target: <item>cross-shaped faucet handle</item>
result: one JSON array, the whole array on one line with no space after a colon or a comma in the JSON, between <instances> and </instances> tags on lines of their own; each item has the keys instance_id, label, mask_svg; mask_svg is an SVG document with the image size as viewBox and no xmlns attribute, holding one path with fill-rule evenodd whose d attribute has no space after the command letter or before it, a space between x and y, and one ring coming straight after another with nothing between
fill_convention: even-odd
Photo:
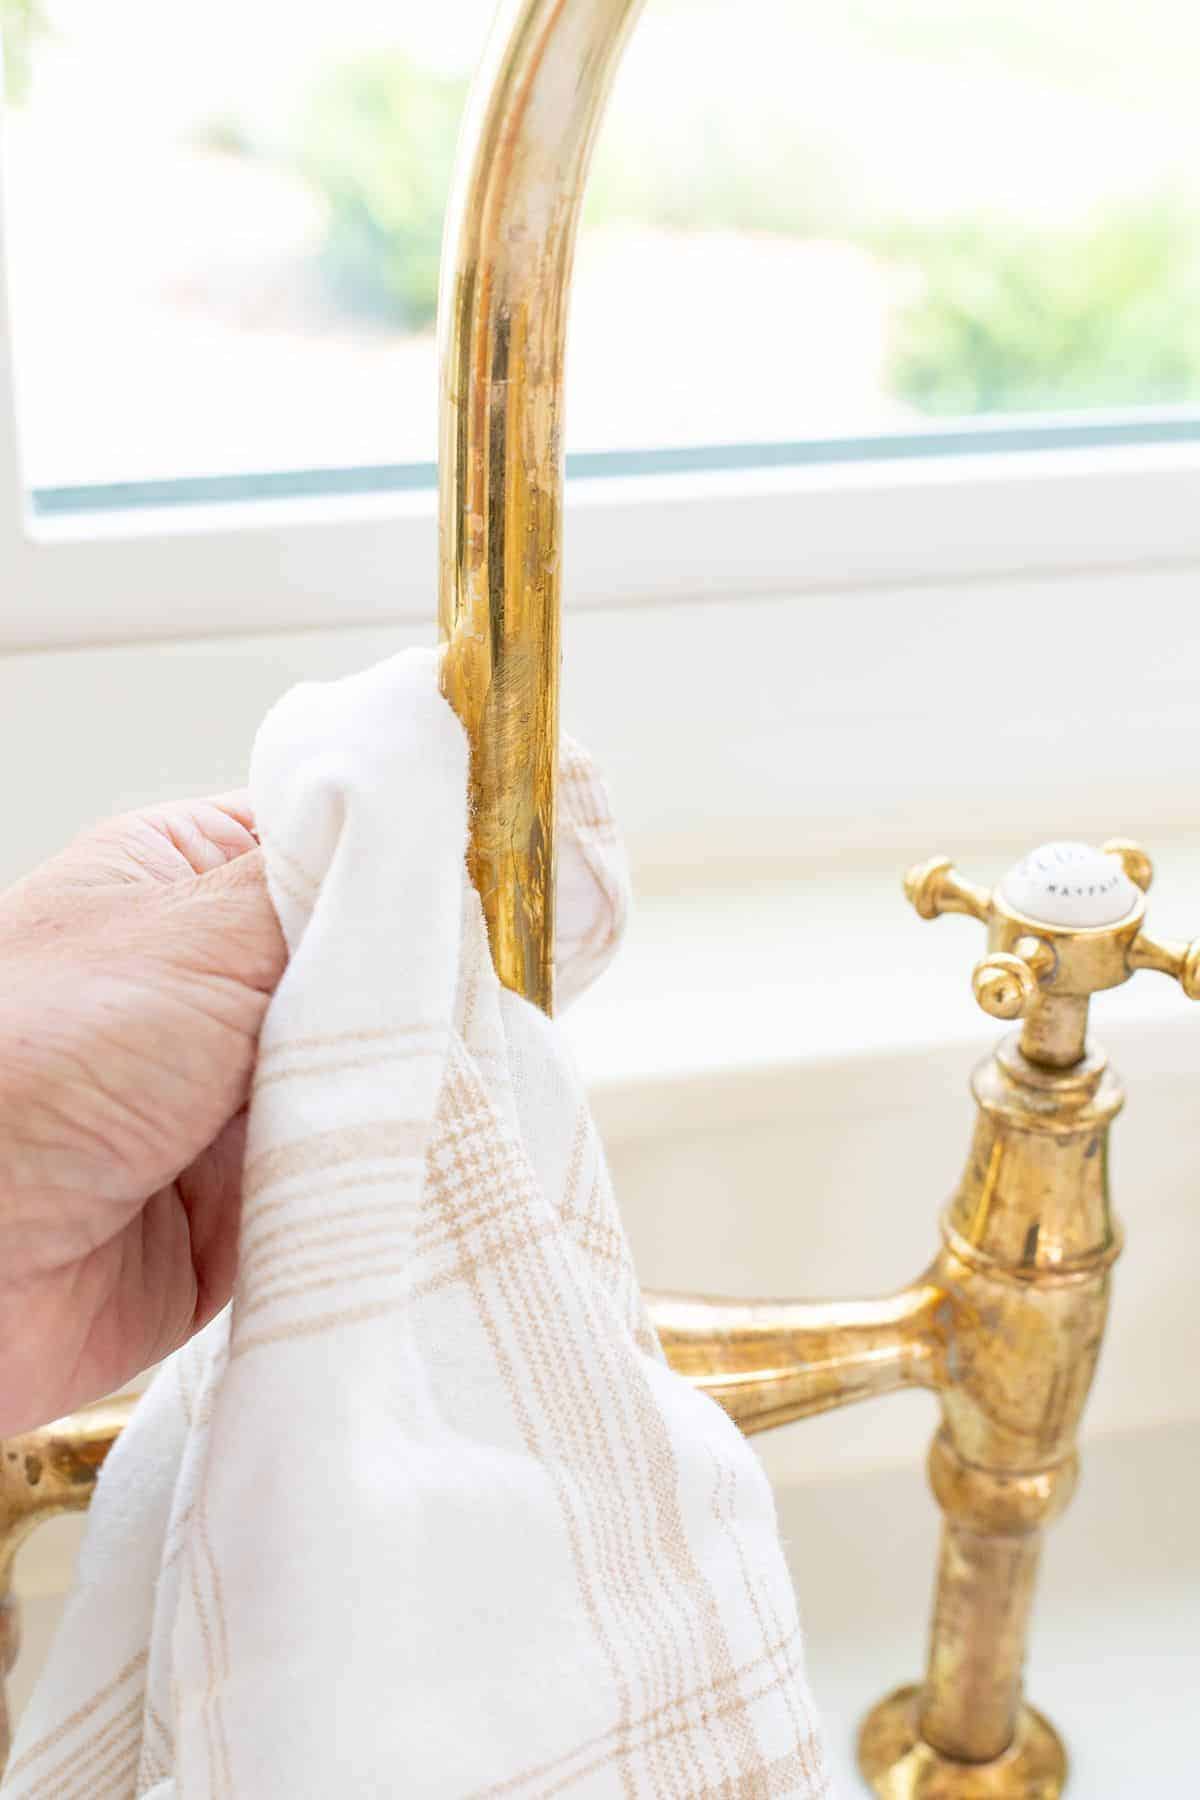
<instances>
[{"instance_id":1,"label":"cross-shaped faucet handle","mask_svg":"<svg viewBox=\"0 0 1200 1800\"><path fill-rule=\"evenodd\" d=\"M1152 882L1152 864L1146 852L1130 839L1111 839L1099 849L1075 842L1044 845L1013 867L993 891L964 880L947 857L935 857L909 870L904 882L906 895L920 916L929 920L943 913L961 913L976 918L988 928L988 953L974 968L972 980L976 1001L993 1017L1010 1020L1026 1017L1042 999L1085 1001L1092 993L1120 985L1139 969L1152 969L1175 977L1189 998L1200 999L1200 937L1188 943L1155 940L1144 929L1145 894Z\"/></svg>"}]
</instances>

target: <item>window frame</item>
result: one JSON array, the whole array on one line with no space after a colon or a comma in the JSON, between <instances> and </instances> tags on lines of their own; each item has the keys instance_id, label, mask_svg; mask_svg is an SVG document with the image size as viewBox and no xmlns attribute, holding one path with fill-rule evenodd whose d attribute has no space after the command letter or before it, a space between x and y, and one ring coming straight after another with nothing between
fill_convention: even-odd
<instances>
[{"instance_id":1,"label":"window frame","mask_svg":"<svg viewBox=\"0 0 1200 1800\"><path fill-rule=\"evenodd\" d=\"M1115 571L1200 563L1200 445L1174 444L935 457L913 464L865 461L855 465L568 481L566 501L564 596L572 609L633 608L789 594L836 597L846 591ZM9 387L0 430L0 561L8 597L0 618L0 652L431 620L435 611L437 522L435 492L158 508L40 519L31 515L20 482ZM7 368L0 355L0 395Z\"/></svg>"},{"instance_id":2,"label":"window frame","mask_svg":"<svg viewBox=\"0 0 1200 1800\"><path fill-rule=\"evenodd\" d=\"M1200 437L1166 433L1173 441L1081 443L1053 424L1048 433L963 430L929 434L922 456L884 455L863 440L861 460L845 460L844 444L834 460L569 479L566 496L564 599L572 609L627 608L786 594L836 596L847 591L1155 567L1200 563ZM5 574L0 653L429 620L435 611L437 498L433 489L37 514L22 480L17 424L18 399L6 280L0 278L0 570ZM0 137L0 271L5 265Z\"/></svg>"}]
</instances>

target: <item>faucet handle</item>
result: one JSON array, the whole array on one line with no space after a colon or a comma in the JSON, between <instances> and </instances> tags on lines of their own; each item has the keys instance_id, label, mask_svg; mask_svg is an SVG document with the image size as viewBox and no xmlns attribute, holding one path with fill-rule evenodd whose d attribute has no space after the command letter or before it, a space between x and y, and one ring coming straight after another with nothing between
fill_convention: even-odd
<instances>
[{"instance_id":1,"label":"faucet handle","mask_svg":"<svg viewBox=\"0 0 1200 1800\"><path fill-rule=\"evenodd\" d=\"M998 952L988 956L977 963L972 973L972 987L975 998L982 1010L999 1019L1011 1021L1024 1016L1036 992L1037 980L1029 964L1019 955Z\"/></svg>"},{"instance_id":2,"label":"faucet handle","mask_svg":"<svg viewBox=\"0 0 1200 1800\"><path fill-rule=\"evenodd\" d=\"M1189 941L1160 941L1141 929L1129 947L1127 961L1130 971L1147 969L1166 974L1177 980L1186 997L1193 1000L1200 999L1200 937ZM1130 880L1144 893L1150 888L1153 878L1153 865L1145 850L1133 840L1117 838L1106 841L1102 851L1118 858Z\"/></svg>"},{"instance_id":3,"label":"faucet handle","mask_svg":"<svg viewBox=\"0 0 1200 1800\"><path fill-rule=\"evenodd\" d=\"M1166 974L1177 980L1185 996L1192 1000L1200 999L1200 937L1185 941L1158 941L1142 930L1131 945L1128 952L1128 966L1131 971L1146 969Z\"/></svg>"},{"instance_id":4,"label":"faucet handle","mask_svg":"<svg viewBox=\"0 0 1200 1800\"><path fill-rule=\"evenodd\" d=\"M1106 840L1101 847L1102 854L1116 857L1130 881L1144 893L1150 890L1153 879L1153 864L1146 850L1135 840L1117 837Z\"/></svg>"},{"instance_id":5,"label":"faucet handle","mask_svg":"<svg viewBox=\"0 0 1200 1800\"><path fill-rule=\"evenodd\" d=\"M972 988L979 1006L993 1017L1012 1021L1025 1015L1037 991L1039 974L1045 965L1041 952L1047 948L1036 939L1026 937L1006 950L996 950L978 963L972 973ZM920 917L929 920L950 912L974 918L989 928L989 939L994 915L993 893L964 879L947 856L936 856L909 869L904 879L905 894Z\"/></svg>"},{"instance_id":6,"label":"faucet handle","mask_svg":"<svg viewBox=\"0 0 1200 1800\"><path fill-rule=\"evenodd\" d=\"M1022 859L992 892L962 879L949 857L937 856L908 870L904 884L907 897L922 919L960 912L986 925L988 954L974 967L972 982L976 1000L984 1011L1004 1021L1027 1017L1041 996L1078 1000L1125 982L1139 968L1172 975L1190 999L1200 999L1200 937L1188 942L1156 940L1143 929L1146 891L1154 878L1151 859L1140 845L1129 839L1109 839L1099 850L1077 842L1046 844Z\"/></svg>"},{"instance_id":7,"label":"faucet handle","mask_svg":"<svg viewBox=\"0 0 1200 1800\"><path fill-rule=\"evenodd\" d=\"M1043 939L1030 936L1018 939L1011 952L993 952L976 964L972 972L972 987L975 999L983 1011L1000 1020L1011 1021L1024 1017L1037 995L1041 980L1053 973L1057 961L1052 947Z\"/></svg>"},{"instance_id":8,"label":"faucet handle","mask_svg":"<svg viewBox=\"0 0 1200 1800\"><path fill-rule=\"evenodd\" d=\"M909 869L904 878L904 889L906 896L921 918L931 920L945 913L966 914L986 924L990 921L992 910L992 897L989 891L966 881L961 877L949 857L936 856Z\"/></svg>"}]
</instances>

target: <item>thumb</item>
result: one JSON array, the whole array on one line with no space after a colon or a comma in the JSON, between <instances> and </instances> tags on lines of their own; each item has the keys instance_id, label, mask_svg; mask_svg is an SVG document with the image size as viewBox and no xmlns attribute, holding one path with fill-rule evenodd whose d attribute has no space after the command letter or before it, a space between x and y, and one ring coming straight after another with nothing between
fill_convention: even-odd
<instances>
[{"instance_id":1,"label":"thumb","mask_svg":"<svg viewBox=\"0 0 1200 1800\"><path fill-rule=\"evenodd\" d=\"M268 892L262 849L254 848L171 890L165 898L181 912L188 928L190 954L199 958L211 973L229 977L266 995L273 993L287 963L287 949L279 921Z\"/></svg>"}]
</instances>

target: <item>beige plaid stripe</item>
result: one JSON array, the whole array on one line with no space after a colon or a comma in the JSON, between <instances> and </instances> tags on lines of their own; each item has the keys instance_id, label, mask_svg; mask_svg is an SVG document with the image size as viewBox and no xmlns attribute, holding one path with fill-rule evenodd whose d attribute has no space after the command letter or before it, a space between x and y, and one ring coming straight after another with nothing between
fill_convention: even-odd
<instances>
[{"instance_id":1,"label":"beige plaid stripe","mask_svg":"<svg viewBox=\"0 0 1200 1800\"><path fill-rule=\"evenodd\" d=\"M27 1790L30 1800L51 1800L52 1796L64 1795L81 1784L83 1793L88 1792L89 1784L106 1765L114 1753L123 1761L136 1756L140 1742L142 1725L142 1696L137 1694L102 1727L98 1728L80 1745L41 1774Z\"/></svg>"},{"instance_id":2,"label":"beige plaid stripe","mask_svg":"<svg viewBox=\"0 0 1200 1800\"><path fill-rule=\"evenodd\" d=\"M136 1780L136 1795L141 1796L156 1783L172 1774L174 1763L174 1744L172 1736L157 1708L147 1695L142 1747Z\"/></svg>"},{"instance_id":3,"label":"beige plaid stripe","mask_svg":"<svg viewBox=\"0 0 1200 1800\"><path fill-rule=\"evenodd\" d=\"M780 1647L783 1643L783 1625L768 1584L752 1569L736 1525L737 1468L731 1464L723 1466L713 1454L715 1480L711 1511L727 1540L738 1567L751 1612L755 1620L764 1652L770 1654L794 1737L794 1751L807 1782L814 1793L824 1792L830 1779L824 1766L821 1744L802 1706L796 1668L781 1657ZM788 1615L794 1620L794 1607Z\"/></svg>"},{"instance_id":4,"label":"beige plaid stripe","mask_svg":"<svg viewBox=\"0 0 1200 1800\"><path fill-rule=\"evenodd\" d=\"M281 864L287 870L293 882L313 900L320 889L320 882L300 860L283 848L274 835L267 848L267 853L273 874L278 875L278 869Z\"/></svg>"},{"instance_id":5,"label":"beige plaid stripe","mask_svg":"<svg viewBox=\"0 0 1200 1800\"><path fill-rule=\"evenodd\" d=\"M559 1227L549 1219L533 1229L510 1222L504 1231L473 1254L462 1250L451 1229L447 1247L454 1253L446 1265L421 1279L412 1278L412 1264L407 1261L369 1272L390 1282L393 1290L385 1297L348 1308L287 1320L276 1326L252 1332L236 1328L230 1353L231 1360L274 1343L307 1337L340 1327L380 1318L415 1301L473 1279L484 1270L527 1248L533 1236L556 1233ZM280 1290L271 1295L273 1300L284 1300L329 1292L343 1285L344 1275L335 1275L296 1284L295 1292ZM245 1308L239 1318L248 1316Z\"/></svg>"},{"instance_id":6,"label":"beige plaid stripe","mask_svg":"<svg viewBox=\"0 0 1200 1800\"><path fill-rule=\"evenodd\" d=\"M726 1781L743 1777L761 1761L749 1698L740 1695L714 1592L691 1553L678 1504L678 1475L669 1438L634 1356L614 1357L606 1322L597 1317L585 1283L560 1291L570 1259L550 1262L553 1234L530 1232L511 1257L490 1263L489 1293L476 1289L476 1306L489 1312L498 1350L507 1335L529 1376L529 1446L544 1464L576 1467L579 1475L569 1533L576 1545L581 1597L599 1633L603 1610L592 1587L592 1567L604 1575L608 1602L621 1607L622 1644L605 1637L620 1704L611 1756L627 1787L629 1759L637 1750L663 1793L673 1791L681 1766L691 1765L688 1787L707 1780L695 1732L682 1725L638 1738L630 1709L630 1677L640 1692L664 1683L651 1710L669 1706L686 1667L707 1666L727 1696L712 1712L700 1743L723 1767ZM530 1203L530 1187L469 1066L458 1062L448 1074L439 1129L431 1153L430 1186L452 1218L486 1190L507 1192L514 1213ZM617 1438L599 1424L616 1397ZM628 1555L640 1527L646 1535L636 1564ZM555 1343L546 1338L542 1320L555 1319ZM525 1407L510 1378L507 1384L513 1406ZM605 1383L603 1393L591 1387L593 1365ZM607 1495L623 1496L615 1506L603 1503ZM633 1656L628 1679L621 1660Z\"/></svg>"},{"instance_id":7,"label":"beige plaid stripe","mask_svg":"<svg viewBox=\"0 0 1200 1800\"><path fill-rule=\"evenodd\" d=\"M214 1639L214 1624L204 1590L203 1575L194 1533L188 1537L186 1559L188 1580L197 1626L202 1643L205 1672L205 1687L200 1713L208 1777L207 1792L215 1800L226 1790L221 1778L224 1772L219 1751L211 1704L217 1678L217 1666Z\"/></svg>"},{"instance_id":8,"label":"beige plaid stripe","mask_svg":"<svg viewBox=\"0 0 1200 1800\"><path fill-rule=\"evenodd\" d=\"M567 1235L585 1257L597 1281L619 1306L620 1315L632 1332L640 1350L661 1361L661 1347L649 1321L626 1235L620 1224L596 1129L586 1104L580 1104L559 1214L564 1222ZM586 1204L580 1204L585 1164L590 1162L592 1173Z\"/></svg>"},{"instance_id":9,"label":"beige plaid stripe","mask_svg":"<svg viewBox=\"0 0 1200 1800\"><path fill-rule=\"evenodd\" d=\"M587 1549L586 1521L580 1518L576 1496L564 1477L561 1457L545 1457L537 1411L539 1377L535 1363L528 1397L505 1343L505 1333L489 1290L485 1288L477 1268L470 1269L469 1285L477 1316L488 1341L509 1402L528 1451L544 1464L559 1506L575 1572L583 1614L610 1673L620 1721L628 1720L632 1707L632 1697L591 1572ZM457 1229L462 1190L474 1191L485 1166L482 1152L498 1150L496 1144L475 1146L481 1118L486 1120L491 1110L460 1060L455 1057L447 1071L439 1111L437 1135L429 1159L427 1190L433 1203L442 1208L448 1227ZM514 1158L510 1173L514 1201L524 1198L520 1186L529 1183L527 1173ZM622 1791L633 1799L634 1790L627 1771L622 1771ZM462 1246L464 1264L469 1263L465 1242Z\"/></svg>"},{"instance_id":10,"label":"beige plaid stripe","mask_svg":"<svg viewBox=\"0 0 1200 1800\"><path fill-rule=\"evenodd\" d=\"M337 1079L376 1071L411 1056L429 1055L438 1053L439 1044L432 1040L428 1045L416 1045L349 1056L318 1063L311 1062L262 1074L256 1073L252 1091L255 1096L268 1087L305 1081Z\"/></svg>"},{"instance_id":11,"label":"beige plaid stripe","mask_svg":"<svg viewBox=\"0 0 1200 1800\"><path fill-rule=\"evenodd\" d=\"M258 1205L244 1230L239 1269L238 1345L243 1343L241 1327L265 1308L318 1295L358 1281L402 1280L397 1300L430 1293L445 1283L435 1264L467 1233L511 1219L511 1202L502 1184L483 1182L459 1200L452 1226L432 1212L410 1224L394 1188L394 1172L364 1167L333 1184L319 1180L302 1188L299 1198L306 1202L336 1192L376 1186L382 1190L376 1205L323 1212L315 1222L294 1224L286 1216L295 1209L296 1194ZM318 1167L339 1168L364 1151L377 1160L380 1140L374 1130L365 1138L360 1127L319 1134L316 1153L302 1147L286 1162L271 1152L262 1153L251 1167L265 1170L255 1189L260 1193L315 1163ZM589 1257L621 1270L628 1261L624 1237L615 1223L577 1214L573 1237ZM578 1125L573 1153L573 1174L577 1182L590 1123L584 1110ZM258 1232L255 1227L267 1214L282 1211L284 1220ZM344 1308L321 1318L319 1330L346 1319ZM387 1126L384 1142L394 1147L393 1126ZM492 1248L499 1254L510 1247L504 1239ZM278 1329L265 1341L280 1341Z\"/></svg>"},{"instance_id":12,"label":"beige plaid stripe","mask_svg":"<svg viewBox=\"0 0 1200 1800\"><path fill-rule=\"evenodd\" d=\"M135 1777L141 1738L141 1715L133 1720L119 1740L112 1741L88 1760L87 1765L75 1771L55 1786L35 1789L36 1800L101 1800L107 1795L128 1793L130 1784Z\"/></svg>"},{"instance_id":13,"label":"beige plaid stripe","mask_svg":"<svg viewBox=\"0 0 1200 1800\"><path fill-rule=\"evenodd\" d=\"M325 1128L259 1152L248 1161L243 1183L245 1208L232 1329L232 1355L348 1322L356 1309L339 1307L303 1320L296 1310L338 1289L348 1294L354 1285L389 1284L395 1304L412 1286L408 1211L414 1206L428 1130L423 1120L388 1119ZM343 1210L354 1215L351 1225L330 1215L323 1204L332 1194L354 1192L362 1203L371 1189L378 1192L377 1202ZM291 1311L267 1333L247 1334L247 1323L281 1307ZM309 1213L314 1202L323 1208L316 1218ZM306 1040L306 1047L316 1047L323 1040Z\"/></svg>"},{"instance_id":14,"label":"beige plaid stripe","mask_svg":"<svg viewBox=\"0 0 1200 1800\"><path fill-rule=\"evenodd\" d=\"M621 1408L615 1412L611 1433L598 1430L595 1423L603 1414L604 1392L597 1392L587 1374L589 1357L598 1357L600 1378L609 1398L621 1394L622 1369L611 1366L608 1322L596 1319L587 1285L570 1279L566 1291L543 1255L537 1255L524 1270L529 1294L517 1294L509 1304L518 1320L528 1319L533 1352L549 1367L555 1346L547 1342L543 1319L555 1320L555 1333L568 1330L573 1340L566 1360L575 1392L559 1393L561 1383L551 1381L549 1395L560 1424L572 1441L580 1468L584 1494L596 1497L594 1532L601 1569L614 1596L619 1596L640 1690L648 1693L652 1703L679 1681L695 1646L685 1643L679 1620L672 1616L675 1595L668 1584L656 1594L647 1574L655 1567L654 1548L646 1534L648 1495L642 1487L641 1448ZM661 1792L675 1791L678 1777L672 1766L658 1758L653 1777ZM577 1337L571 1316L582 1306L587 1310ZM703 1777L703 1769L695 1768L692 1779ZM635 1489L626 1495L626 1481Z\"/></svg>"},{"instance_id":15,"label":"beige plaid stripe","mask_svg":"<svg viewBox=\"0 0 1200 1800\"><path fill-rule=\"evenodd\" d=\"M208 1520L207 1493L202 1486L196 1504L195 1527L192 1536L193 1560L199 1559L202 1567L202 1579L206 1581L213 1628L211 1644L206 1630L206 1656L211 1655L209 1683L203 1702L207 1732L211 1728L211 1737L216 1753L214 1772L217 1778L212 1790L214 1795L231 1795L233 1791L232 1767L228 1737L221 1704L222 1688L229 1678L231 1663L227 1611L219 1565L214 1552Z\"/></svg>"},{"instance_id":16,"label":"beige plaid stripe","mask_svg":"<svg viewBox=\"0 0 1200 1800\"><path fill-rule=\"evenodd\" d=\"M302 1036L273 1038L264 1043L260 1049L257 1068L271 1068L277 1061L290 1057L302 1057L307 1054L336 1052L340 1054L348 1047L357 1048L401 1043L416 1037L444 1033L444 1027L438 1023L418 1021L408 1025L384 1027L357 1027L339 1031Z\"/></svg>"},{"instance_id":17,"label":"beige plaid stripe","mask_svg":"<svg viewBox=\"0 0 1200 1800\"><path fill-rule=\"evenodd\" d=\"M564 991L573 991L605 964L624 930L629 906L628 874L604 784L587 755L565 737L560 748L560 808L561 858L573 854L587 870L596 886L596 913L571 946L569 959L560 970Z\"/></svg>"},{"instance_id":18,"label":"beige plaid stripe","mask_svg":"<svg viewBox=\"0 0 1200 1800\"><path fill-rule=\"evenodd\" d=\"M559 792L569 825L578 831L591 831L615 834L615 822L611 810L606 789L589 757L571 740L563 736L559 772Z\"/></svg>"},{"instance_id":19,"label":"beige plaid stripe","mask_svg":"<svg viewBox=\"0 0 1200 1800\"><path fill-rule=\"evenodd\" d=\"M805 1776L806 1757L798 1751L791 1751L765 1762L749 1777L735 1784L725 1784L712 1791L712 1800L770 1800L793 1793ZM827 1777L819 1787L811 1790L812 1800L826 1800L832 1791ZM819 1748L816 1738L810 1738L808 1746L809 1758Z\"/></svg>"},{"instance_id":20,"label":"beige plaid stripe","mask_svg":"<svg viewBox=\"0 0 1200 1800\"><path fill-rule=\"evenodd\" d=\"M245 1277L265 1255L277 1271L284 1259L289 1262L309 1252L324 1253L326 1248L372 1240L396 1231L395 1207L377 1204L373 1206L333 1209L323 1213L320 1220L307 1224L282 1223L255 1236L240 1254L239 1272ZM390 1191L394 1186L394 1175L371 1175L348 1185L361 1188L371 1185L385 1185Z\"/></svg>"},{"instance_id":21,"label":"beige plaid stripe","mask_svg":"<svg viewBox=\"0 0 1200 1800\"><path fill-rule=\"evenodd\" d=\"M619 1732L617 1727L586 1739L562 1755L478 1791L470 1800L495 1800L535 1785L538 1797L555 1793L612 1765L616 1759L688 1736L706 1736L714 1719L734 1709L744 1709L776 1691L782 1680L794 1678L798 1668L800 1632L798 1624L786 1638L768 1646L763 1653L667 1702L648 1708ZM703 1793L742 1792L741 1780L760 1775L766 1765L760 1756L750 1768L725 1779L720 1785L705 1783ZM798 1747L787 1754L798 1755Z\"/></svg>"},{"instance_id":22,"label":"beige plaid stripe","mask_svg":"<svg viewBox=\"0 0 1200 1800\"><path fill-rule=\"evenodd\" d=\"M283 1145L261 1151L247 1162L243 1180L243 1202L252 1218L257 1216L253 1202L272 1188L299 1175L324 1174L370 1159L406 1161L421 1155L425 1146L426 1129L423 1122L386 1119L369 1123L334 1127L315 1131Z\"/></svg>"},{"instance_id":23,"label":"beige plaid stripe","mask_svg":"<svg viewBox=\"0 0 1200 1800\"><path fill-rule=\"evenodd\" d=\"M314 1203L322 1205L329 1197L383 1185L390 1188L396 1185L397 1165L385 1161L382 1168L378 1167L376 1159L333 1181L325 1175L304 1186L289 1187L283 1196L257 1203L250 1219L243 1218L243 1242L255 1247L259 1240L255 1230L265 1219L278 1218L286 1220L284 1231L295 1229L296 1220L307 1220L305 1208Z\"/></svg>"},{"instance_id":24,"label":"beige plaid stripe","mask_svg":"<svg viewBox=\"0 0 1200 1800\"><path fill-rule=\"evenodd\" d=\"M36 1742L8 1767L5 1778L10 1783L48 1752L67 1739L83 1725L115 1702L129 1682L144 1670L148 1659L147 1653L143 1651L132 1658L114 1678L59 1725Z\"/></svg>"}]
</instances>

